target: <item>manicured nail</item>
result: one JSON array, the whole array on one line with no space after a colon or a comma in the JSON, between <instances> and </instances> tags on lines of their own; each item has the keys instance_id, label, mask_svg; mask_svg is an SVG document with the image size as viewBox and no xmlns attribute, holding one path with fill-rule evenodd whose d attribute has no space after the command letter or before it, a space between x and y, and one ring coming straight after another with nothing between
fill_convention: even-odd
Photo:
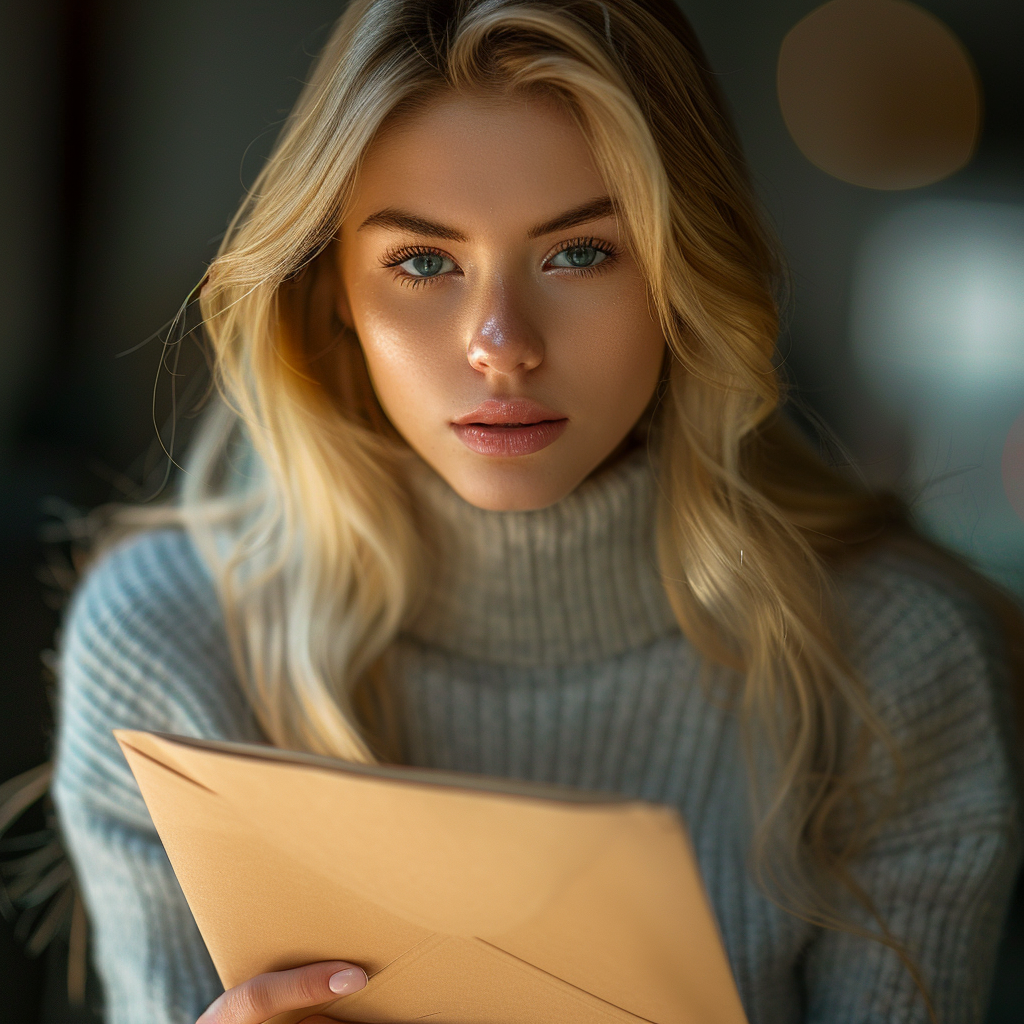
<instances>
[{"instance_id":1,"label":"manicured nail","mask_svg":"<svg viewBox=\"0 0 1024 1024\"><path fill-rule=\"evenodd\" d=\"M339 971L329 978L328 985L332 992L338 995L347 995L364 988L368 980L365 973L361 968L353 967Z\"/></svg>"}]
</instances>

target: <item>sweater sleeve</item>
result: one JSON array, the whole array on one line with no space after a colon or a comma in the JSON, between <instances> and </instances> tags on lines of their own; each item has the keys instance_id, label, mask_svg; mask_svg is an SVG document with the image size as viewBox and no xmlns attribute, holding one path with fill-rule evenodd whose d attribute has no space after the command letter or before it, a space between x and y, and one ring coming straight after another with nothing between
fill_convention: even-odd
<instances>
[{"instance_id":1,"label":"sweater sleeve","mask_svg":"<svg viewBox=\"0 0 1024 1024\"><path fill-rule=\"evenodd\" d=\"M1010 696L996 639L974 603L929 581L906 574L892 574L851 595L851 609L860 637L856 655L880 713L904 758L900 805L853 871L856 878L920 972L939 1024L968 1024L984 1019L1001 927L1021 855L1019 772L1009 733ZM926 1024L930 1017L912 977L897 955L879 942L839 931L821 931L804 960L808 1021L812 1024ZM875 933L878 929L869 914L851 900L845 911L848 919ZM879 757L877 771L892 773L892 761ZM881 600L886 615L872 615L871 605Z\"/></svg>"},{"instance_id":2,"label":"sweater sleeve","mask_svg":"<svg viewBox=\"0 0 1024 1024\"><path fill-rule=\"evenodd\" d=\"M110 553L90 572L68 611L61 655L61 693L54 794L64 837L78 875L91 922L94 960L104 987L106 1021L110 1024L191 1024L222 988L132 775L111 733L116 727L140 728L208 738L256 740L260 737L237 686L214 590L186 536L174 530L142 535Z\"/></svg>"}]
</instances>

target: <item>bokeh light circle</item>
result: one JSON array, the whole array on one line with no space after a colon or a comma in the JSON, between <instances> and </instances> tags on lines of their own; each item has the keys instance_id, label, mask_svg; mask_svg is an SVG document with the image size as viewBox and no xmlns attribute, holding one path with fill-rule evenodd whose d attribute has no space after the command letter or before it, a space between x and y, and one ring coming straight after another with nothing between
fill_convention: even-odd
<instances>
[{"instance_id":1,"label":"bokeh light circle","mask_svg":"<svg viewBox=\"0 0 1024 1024\"><path fill-rule=\"evenodd\" d=\"M1002 453L1002 475L1005 492L1011 506L1019 517L1024 521L1024 413L1021 413L1010 428Z\"/></svg>"},{"instance_id":2,"label":"bokeh light circle","mask_svg":"<svg viewBox=\"0 0 1024 1024\"><path fill-rule=\"evenodd\" d=\"M945 178L969 162L977 144L981 122L981 88L970 57L953 32L932 14L905 0L832 0L805 17L786 35L780 51L777 82L782 116L797 146L812 163L837 178L859 186L889 190L920 187Z\"/></svg>"}]
</instances>

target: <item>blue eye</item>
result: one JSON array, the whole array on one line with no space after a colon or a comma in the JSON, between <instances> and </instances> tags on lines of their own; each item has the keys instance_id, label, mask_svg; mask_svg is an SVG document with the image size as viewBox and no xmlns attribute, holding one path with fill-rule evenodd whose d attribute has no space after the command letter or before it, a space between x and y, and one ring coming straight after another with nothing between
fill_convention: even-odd
<instances>
[{"instance_id":1,"label":"blue eye","mask_svg":"<svg viewBox=\"0 0 1024 1024\"><path fill-rule=\"evenodd\" d=\"M439 253L428 252L418 254L409 258L398 264L399 267L412 277L423 278L435 277L441 274L451 272L455 267L454 261L450 258Z\"/></svg>"},{"instance_id":2,"label":"blue eye","mask_svg":"<svg viewBox=\"0 0 1024 1024\"><path fill-rule=\"evenodd\" d=\"M556 254L549 261L549 266L566 268L583 269L596 266L608 258L608 254L595 246L586 244L581 245L577 244L569 247Z\"/></svg>"}]
</instances>

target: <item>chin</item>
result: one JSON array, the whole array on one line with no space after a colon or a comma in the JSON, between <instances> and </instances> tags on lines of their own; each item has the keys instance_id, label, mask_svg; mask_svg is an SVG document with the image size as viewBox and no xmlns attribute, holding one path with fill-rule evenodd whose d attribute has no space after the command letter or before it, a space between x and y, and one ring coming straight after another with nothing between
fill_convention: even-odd
<instances>
[{"instance_id":1,"label":"chin","mask_svg":"<svg viewBox=\"0 0 1024 1024\"><path fill-rule=\"evenodd\" d=\"M556 503L571 493L587 474L584 470L578 473L567 472L561 467L525 464L518 459L512 465L462 466L451 472L445 472L443 467L434 467L463 500L479 508L490 511L529 511L542 509Z\"/></svg>"}]
</instances>

